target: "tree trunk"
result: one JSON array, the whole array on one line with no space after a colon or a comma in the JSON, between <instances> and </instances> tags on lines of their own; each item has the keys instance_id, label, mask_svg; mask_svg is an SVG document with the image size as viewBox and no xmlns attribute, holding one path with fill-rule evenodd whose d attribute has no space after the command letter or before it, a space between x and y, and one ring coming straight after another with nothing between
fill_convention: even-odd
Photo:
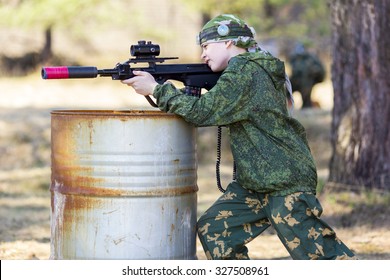
<instances>
[{"instance_id":1,"label":"tree trunk","mask_svg":"<svg viewBox=\"0 0 390 280\"><path fill-rule=\"evenodd\" d=\"M53 55L52 48L52 28L53 27L49 26L45 29L45 42L40 54L41 58L42 63L46 62L51 59Z\"/></svg>"},{"instance_id":2,"label":"tree trunk","mask_svg":"<svg viewBox=\"0 0 390 280\"><path fill-rule=\"evenodd\" d=\"M330 0L332 23L333 56L332 75L334 90L334 103L331 140L333 149L333 154L331 159L329 181L354 186L363 186L370 189L390 190L390 69L390 38L389 34L390 26L390 0Z\"/></svg>"}]
</instances>

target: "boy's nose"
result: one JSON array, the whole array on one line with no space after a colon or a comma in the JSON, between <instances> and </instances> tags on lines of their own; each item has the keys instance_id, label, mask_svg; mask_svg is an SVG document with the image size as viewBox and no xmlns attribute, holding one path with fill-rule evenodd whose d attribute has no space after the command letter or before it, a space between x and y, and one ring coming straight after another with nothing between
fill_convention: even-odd
<instances>
[{"instance_id":1,"label":"boy's nose","mask_svg":"<svg viewBox=\"0 0 390 280\"><path fill-rule=\"evenodd\" d=\"M201 58L203 60L205 60L206 56L204 51L202 51L200 59Z\"/></svg>"}]
</instances>

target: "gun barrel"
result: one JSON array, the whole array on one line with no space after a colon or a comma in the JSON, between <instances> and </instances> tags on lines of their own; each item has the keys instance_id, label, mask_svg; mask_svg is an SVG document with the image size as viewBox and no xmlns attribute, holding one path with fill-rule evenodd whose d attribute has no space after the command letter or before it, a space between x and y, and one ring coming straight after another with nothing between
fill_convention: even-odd
<instances>
[{"instance_id":1,"label":"gun barrel","mask_svg":"<svg viewBox=\"0 0 390 280\"><path fill-rule=\"evenodd\" d=\"M98 70L96 67L90 66L56 66L52 67L43 67L41 71L41 75L43 79L60 79L81 78L96 78L98 74Z\"/></svg>"}]
</instances>

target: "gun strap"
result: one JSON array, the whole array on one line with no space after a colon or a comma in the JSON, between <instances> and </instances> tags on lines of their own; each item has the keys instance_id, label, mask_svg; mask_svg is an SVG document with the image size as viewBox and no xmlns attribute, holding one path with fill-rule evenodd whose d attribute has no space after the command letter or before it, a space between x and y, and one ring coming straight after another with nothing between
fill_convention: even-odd
<instances>
[{"instance_id":1,"label":"gun strap","mask_svg":"<svg viewBox=\"0 0 390 280\"><path fill-rule=\"evenodd\" d=\"M227 190L223 188L221 182L220 174L221 154L221 148L222 130L222 126L218 126L217 131L217 151L216 170L216 174L217 186L219 190L223 193L227 192L225 191ZM236 164L234 160L233 165L233 181L237 180L236 179Z\"/></svg>"},{"instance_id":2,"label":"gun strap","mask_svg":"<svg viewBox=\"0 0 390 280\"><path fill-rule=\"evenodd\" d=\"M149 97L151 96L145 96L145 97L151 106L156 108L159 106Z\"/></svg>"}]
</instances>

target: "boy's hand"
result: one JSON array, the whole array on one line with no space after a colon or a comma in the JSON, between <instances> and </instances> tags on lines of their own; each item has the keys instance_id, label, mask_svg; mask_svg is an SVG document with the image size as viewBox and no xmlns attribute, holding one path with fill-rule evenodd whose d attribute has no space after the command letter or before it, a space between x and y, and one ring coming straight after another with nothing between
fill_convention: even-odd
<instances>
[{"instance_id":1,"label":"boy's hand","mask_svg":"<svg viewBox=\"0 0 390 280\"><path fill-rule=\"evenodd\" d=\"M150 73L142 71L133 71L134 77L126 80L120 81L124 84L128 84L126 85L133 87L134 89L137 93L145 96L154 94L153 93L154 89L158 84Z\"/></svg>"}]
</instances>

